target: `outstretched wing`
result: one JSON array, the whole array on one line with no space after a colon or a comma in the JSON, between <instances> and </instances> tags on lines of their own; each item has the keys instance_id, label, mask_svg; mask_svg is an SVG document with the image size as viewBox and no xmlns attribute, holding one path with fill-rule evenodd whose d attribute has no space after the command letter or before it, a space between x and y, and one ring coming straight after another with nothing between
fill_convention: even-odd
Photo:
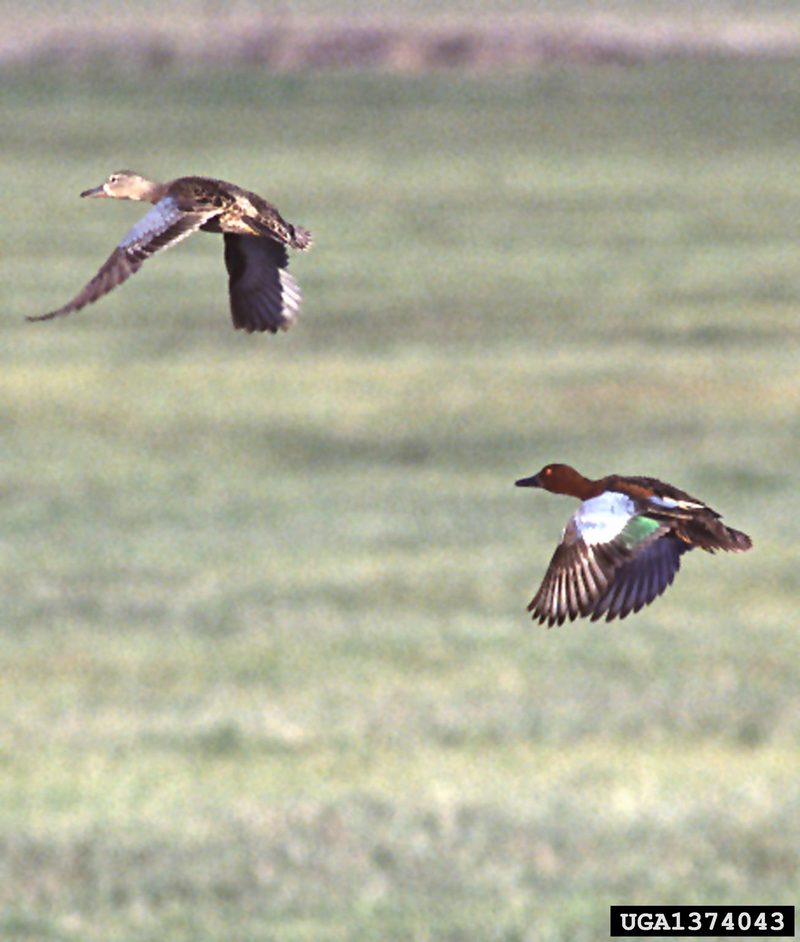
<instances>
[{"instance_id":1,"label":"outstretched wing","mask_svg":"<svg viewBox=\"0 0 800 942\"><path fill-rule=\"evenodd\" d=\"M613 543L590 545L580 538L573 541L562 542L555 551L541 585L528 607L534 619L551 627L590 613L599 599L606 593L616 570L628 556L624 548L619 548Z\"/></svg>"},{"instance_id":2,"label":"outstretched wing","mask_svg":"<svg viewBox=\"0 0 800 942\"><path fill-rule=\"evenodd\" d=\"M224 233L225 261L229 277L229 288L231 312L234 328L252 332L287 330L296 319L300 310L301 296L298 284L286 269L288 258L286 246L270 238Z\"/></svg>"},{"instance_id":3,"label":"outstretched wing","mask_svg":"<svg viewBox=\"0 0 800 942\"><path fill-rule=\"evenodd\" d=\"M69 314L99 299L134 274L149 257L159 250L171 247L194 232L220 211L202 213L181 211L172 196L167 196L154 205L145 215L126 235L96 274L73 299L59 309L43 315L27 317L28 321L42 321Z\"/></svg>"},{"instance_id":4,"label":"outstretched wing","mask_svg":"<svg viewBox=\"0 0 800 942\"><path fill-rule=\"evenodd\" d=\"M665 539L670 526L637 514L627 519L597 521L591 517L588 501L570 520L550 563L541 586L528 608L534 619L551 626L589 614L594 618L609 609L608 619L626 614L641 607L665 589L674 576L677 566L670 570L664 557L658 552L649 560L646 551ZM605 510L613 506L610 498L602 498ZM658 571L654 576L647 561L655 565ZM622 585L618 588L617 582L622 574ZM602 611L594 616L601 604ZM641 555L646 558L639 564Z\"/></svg>"},{"instance_id":5,"label":"outstretched wing","mask_svg":"<svg viewBox=\"0 0 800 942\"><path fill-rule=\"evenodd\" d=\"M596 621L605 615L606 621L625 618L628 614L637 612L664 592L672 582L680 567L680 556L692 547L671 533L667 533L645 546L617 569L607 591L592 609L591 618Z\"/></svg>"}]
</instances>

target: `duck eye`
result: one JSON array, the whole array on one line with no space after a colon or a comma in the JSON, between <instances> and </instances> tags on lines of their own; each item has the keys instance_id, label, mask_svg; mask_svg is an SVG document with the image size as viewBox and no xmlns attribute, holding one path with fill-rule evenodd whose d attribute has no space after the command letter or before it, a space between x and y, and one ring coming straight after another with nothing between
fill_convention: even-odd
<instances>
[{"instance_id":1,"label":"duck eye","mask_svg":"<svg viewBox=\"0 0 800 942\"><path fill-rule=\"evenodd\" d=\"M115 174L112 174L109 178L109 183L114 183L118 182L119 177Z\"/></svg>"}]
</instances>

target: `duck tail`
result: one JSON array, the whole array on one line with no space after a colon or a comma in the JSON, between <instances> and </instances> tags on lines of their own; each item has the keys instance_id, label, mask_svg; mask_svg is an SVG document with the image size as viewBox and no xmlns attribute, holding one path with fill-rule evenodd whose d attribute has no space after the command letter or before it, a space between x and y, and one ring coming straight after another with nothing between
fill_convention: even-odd
<instances>
[{"instance_id":1,"label":"duck tail","mask_svg":"<svg viewBox=\"0 0 800 942\"><path fill-rule=\"evenodd\" d=\"M291 243L292 247L298 250L306 250L312 245L313 241L312 235L310 231L300 226L291 226Z\"/></svg>"},{"instance_id":2,"label":"duck tail","mask_svg":"<svg viewBox=\"0 0 800 942\"><path fill-rule=\"evenodd\" d=\"M752 539L746 534L723 524L717 515L705 514L687 522L676 535L688 543L690 547L699 548L711 553L720 550L738 552L749 550L752 546Z\"/></svg>"},{"instance_id":3,"label":"duck tail","mask_svg":"<svg viewBox=\"0 0 800 942\"><path fill-rule=\"evenodd\" d=\"M729 527L725 527L726 535L728 540L726 544L722 546L723 549L736 552L749 550L752 546L752 540L747 534Z\"/></svg>"}]
</instances>

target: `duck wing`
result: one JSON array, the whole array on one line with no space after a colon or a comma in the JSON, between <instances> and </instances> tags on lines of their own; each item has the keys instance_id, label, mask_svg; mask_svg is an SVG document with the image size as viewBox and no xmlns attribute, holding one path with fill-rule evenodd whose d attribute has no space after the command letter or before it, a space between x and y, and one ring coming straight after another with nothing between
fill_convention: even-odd
<instances>
[{"instance_id":1,"label":"duck wing","mask_svg":"<svg viewBox=\"0 0 800 942\"><path fill-rule=\"evenodd\" d=\"M229 277L229 289L231 313L234 327L251 333L256 332L287 330L297 318L301 303L301 294L297 281L287 272L288 258L287 247L271 238L236 234L226 232L224 236L225 262Z\"/></svg>"},{"instance_id":2,"label":"duck wing","mask_svg":"<svg viewBox=\"0 0 800 942\"><path fill-rule=\"evenodd\" d=\"M680 556L693 547L668 531L641 548L617 569L607 590L592 609L591 620L596 621L605 615L606 621L625 618L628 614L637 612L664 592L672 582L680 567Z\"/></svg>"},{"instance_id":3,"label":"duck wing","mask_svg":"<svg viewBox=\"0 0 800 942\"><path fill-rule=\"evenodd\" d=\"M615 571L627 558L627 554L612 543L592 546L580 538L575 541L562 542L555 551L540 587L527 609L539 623L546 623L549 627L590 614L599 599L607 592Z\"/></svg>"},{"instance_id":4,"label":"duck wing","mask_svg":"<svg viewBox=\"0 0 800 942\"><path fill-rule=\"evenodd\" d=\"M539 589L528 607L534 619L552 626L582 616L593 615L598 605L612 593L619 573L649 547L669 532L669 525L641 515L625 516L628 506L612 494L583 504L581 509L569 521ZM600 510L601 516L593 516Z\"/></svg>"},{"instance_id":5,"label":"duck wing","mask_svg":"<svg viewBox=\"0 0 800 942\"><path fill-rule=\"evenodd\" d=\"M99 299L133 275L149 257L159 250L171 247L190 235L219 212L218 208L207 212L182 211L172 196L166 196L154 205L125 236L93 278L88 282L74 298L61 308L43 315L26 317L30 321L43 321L74 312Z\"/></svg>"}]
</instances>

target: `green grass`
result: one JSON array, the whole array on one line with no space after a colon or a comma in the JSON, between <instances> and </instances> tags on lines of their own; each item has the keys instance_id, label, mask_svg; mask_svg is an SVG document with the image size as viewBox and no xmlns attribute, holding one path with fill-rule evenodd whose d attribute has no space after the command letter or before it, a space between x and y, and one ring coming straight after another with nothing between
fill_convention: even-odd
<instances>
[{"instance_id":1,"label":"green grass","mask_svg":"<svg viewBox=\"0 0 800 942\"><path fill-rule=\"evenodd\" d=\"M0 279L4 342L0 348L0 934L11 942L250 942L256 940L579 941L605 937L610 902L793 903L799 874L798 552L800 184L795 165L800 63L684 63L634 70L560 70L494 79L215 75L126 82L109 75L6 74L0 92L4 210ZM690 556L666 597L625 623L532 627L524 614L573 503L513 489L513 480L560 459L591 473L651 473L699 495L755 539L747 556ZM301 322L285 337L241 337L229 328L220 240L202 235L153 262L106 300L63 321L31 326L22 317L62 304L94 271L142 208L76 199L118 165L165 177L190 172L220 175L262 192L317 235L314 251L291 262L307 298Z\"/></svg>"}]
</instances>

